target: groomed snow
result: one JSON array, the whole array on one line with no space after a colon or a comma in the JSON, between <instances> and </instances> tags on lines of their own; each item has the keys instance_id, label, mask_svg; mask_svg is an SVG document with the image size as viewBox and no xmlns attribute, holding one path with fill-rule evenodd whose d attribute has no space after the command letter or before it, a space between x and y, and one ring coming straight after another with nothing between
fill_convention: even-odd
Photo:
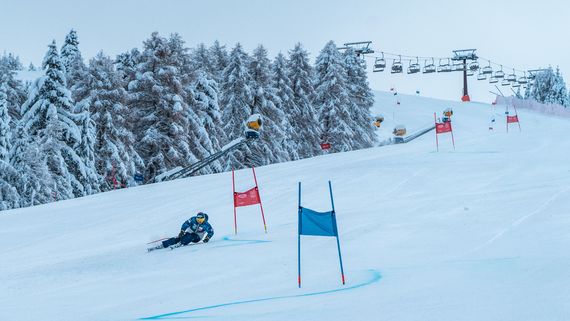
<instances>
[{"instance_id":1,"label":"groomed snow","mask_svg":"<svg viewBox=\"0 0 570 321\"><path fill-rule=\"evenodd\" d=\"M146 319L284 320L333 320L464 321L499 320L503 321L570 320L570 142L567 138L570 121L520 110L522 132L514 125L505 133L504 106L498 106L494 133L487 130L492 114L491 104L460 103L402 95L393 118L394 98L390 93L378 93L374 112L384 114L385 120L378 134L387 138L396 124L405 124L410 133L432 123L434 113L452 107L456 151L448 135L440 137L440 152L436 152L433 131L407 144L392 145L263 167L256 170L269 231L265 235L258 207L238 208L238 235L233 235L231 173L202 176L104 193L78 199L0 213L0 320L131 320ZM302 237L303 289L297 289L297 182L303 182L303 205L318 211L330 210L327 181L333 185L347 285L341 286L334 238ZM177 234L181 223L197 211L207 211L216 233L210 244L146 253L146 241ZM249 189L253 183L250 170L237 171L238 191Z\"/></svg>"}]
</instances>

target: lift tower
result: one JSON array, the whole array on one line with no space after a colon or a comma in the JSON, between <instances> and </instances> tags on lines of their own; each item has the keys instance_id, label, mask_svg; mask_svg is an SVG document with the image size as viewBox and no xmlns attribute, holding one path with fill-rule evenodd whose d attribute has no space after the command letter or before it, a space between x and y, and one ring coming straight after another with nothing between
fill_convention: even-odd
<instances>
[{"instance_id":1,"label":"lift tower","mask_svg":"<svg viewBox=\"0 0 570 321\"><path fill-rule=\"evenodd\" d=\"M475 53L476 49L463 49L461 50L454 50L452 60L455 61L461 61L463 65L462 72L463 70L463 95L461 99L462 101L466 102L470 101L470 98L468 92L467 80L468 70L468 61L475 62L477 61L478 57ZM473 71L475 70L470 70Z\"/></svg>"}]
</instances>

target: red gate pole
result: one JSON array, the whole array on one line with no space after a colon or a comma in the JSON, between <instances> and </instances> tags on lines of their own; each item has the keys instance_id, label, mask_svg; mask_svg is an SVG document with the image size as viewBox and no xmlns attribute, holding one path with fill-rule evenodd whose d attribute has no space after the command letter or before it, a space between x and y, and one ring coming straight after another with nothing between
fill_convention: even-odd
<instances>
[{"instance_id":1,"label":"red gate pole","mask_svg":"<svg viewBox=\"0 0 570 321\"><path fill-rule=\"evenodd\" d=\"M452 126L451 122L449 123L450 129L452 140L452 142L454 150L455 150L454 139Z\"/></svg>"},{"instance_id":2,"label":"red gate pole","mask_svg":"<svg viewBox=\"0 0 570 321\"><path fill-rule=\"evenodd\" d=\"M264 226L265 233L267 233L267 228L262 204L261 199L259 194L258 183L257 183L255 171L253 166L252 165L253 177L254 175L254 180L256 187L257 196L259 201L262 217L263 222Z\"/></svg>"},{"instance_id":3,"label":"red gate pole","mask_svg":"<svg viewBox=\"0 0 570 321\"><path fill-rule=\"evenodd\" d=\"M434 111L434 121L436 128L435 127L436 139L436 148L437 152L439 150L438 148L438 144L437 123L436 114Z\"/></svg>"},{"instance_id":4,"label":"red gate pole","mask_svg":"<svg viewBox=\"0 0 570 321\"><path fill-rule=\"evenodd\" d=\"M236 235L237 233L237 224L236 205L236 198L235 185L234 170L232 167L232 185L233 197L234 223L234 229Z\"/></svg>"},{"instance_id":5,"label":"red gate pole","mask_svg":"<svg viewBox=\"0 0 570 321\"><path fill-rule=\"evenodd\" d=\"M516 109L516 107L513 102L513 107L515 111L515 115L517 116L517 123L519 128L519 132L521 132L520 119L518 119L518 113Z\"/></svg>"}]
</instances>

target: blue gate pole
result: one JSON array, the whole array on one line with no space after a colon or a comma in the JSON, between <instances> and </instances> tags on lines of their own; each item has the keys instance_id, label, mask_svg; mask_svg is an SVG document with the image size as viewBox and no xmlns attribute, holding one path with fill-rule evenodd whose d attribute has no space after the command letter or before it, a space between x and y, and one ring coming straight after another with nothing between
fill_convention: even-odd
<instances>
[{"instance_id":1,"label":"blue gate pole","mask_svg":"<svg viewBox=\"0 0 570 321\"><path fill-rule=\"evenodd\" d=\"M332 191L331 181L329 181L329 189L331 200L332 209L333 225L334 232L336 236L337 242L337 246L339 255L339 259L341 272L341 277L342 283L344 286L345 282L345 278L343 268L342 258L341 254L339 236L337 225L336 216Z\"/></svg>"},{"instance_id":2,"label":"blue gate pole","mask_svg":"<svg viewBox=\"0 0 570 321\"><path fill-rule=\"evenodd\" d=\"M300 266L301 255L300 251L301 251L300 245L301 227L301 217L302 213L301 200L301 182L299 182L298 187L299 192L298 199L298 287L301 288L301 264Z\"/></svg>"}]
</instances>

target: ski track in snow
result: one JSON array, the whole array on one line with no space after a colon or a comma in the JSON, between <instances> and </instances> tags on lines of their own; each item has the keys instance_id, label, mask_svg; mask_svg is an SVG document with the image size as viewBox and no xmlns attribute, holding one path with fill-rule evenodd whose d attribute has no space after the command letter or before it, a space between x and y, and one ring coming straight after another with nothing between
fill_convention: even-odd
<instances>
[{"instance_id":1,"label":"ski track in snow","mask_svg":"<svg viewBox=\"0 0 570 321\"><path fill-rule=\"evenodd\" d=\"M561 195L570 190L570 187L567 187L561 190L560 190L544 202L537 208L533 211L519 218L512 223L508 226L486 241L468 253L471 254L476 252L490 245L503 236L507 233L514 229L527 219L541 212L551 203Z\"/></svg>"},{"instance_id":2,"label":"ski track in snow","mask_svg":"<svg viewBox=\"0 0 570 321\"><path fill-rule=\"evenodd\" d=\"M403 185L407 184L409 181L418 176L427 170L425 167L415 172L410 176L406 178L401 181L395 186L384 194L384 198L388 200L389 196L400 189Z\"/></svg>"},{"instance_id":3,"label":"ski track in snow","mask_svg":"<svg viewBox=\"0 0 570 321\"><path fill-rule=\"evenodd\" d=\"M184 319L209 318L209 316L188 316L184 317L180 315L194 312L239 305L262 302L304 297L308 297L329 294L337 292L352 290L370 285L379 281L382 277L379 271L373 270L368 270L366 274L369 274L367 280L348 287L344 287L336 289L299 294L278 296L255 299L230 302L191 309L187 310L174 312L148 317L141 318L137 320L153 320Z\"/></svg>"}]
</instances>

